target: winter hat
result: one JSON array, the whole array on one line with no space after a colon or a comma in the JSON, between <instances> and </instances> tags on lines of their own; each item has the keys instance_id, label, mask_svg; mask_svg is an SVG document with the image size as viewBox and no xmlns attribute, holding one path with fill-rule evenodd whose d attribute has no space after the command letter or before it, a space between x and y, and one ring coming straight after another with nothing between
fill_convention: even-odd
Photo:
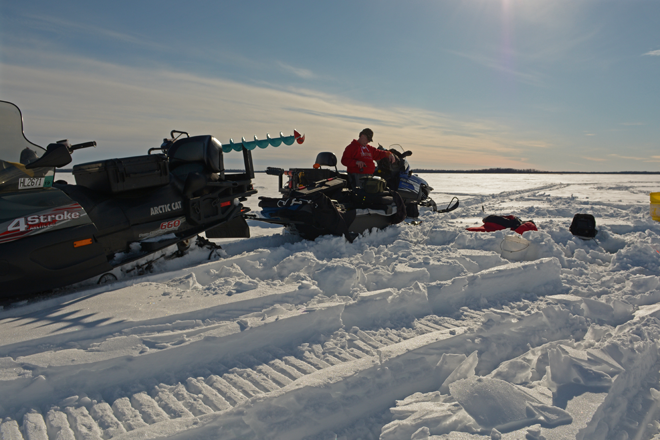
<instances>
[{"instance_id":1,"label":"winter hat","mask_svg":"<svg viewBox=\"0 0 660 440\"><path fill-rule=\"evenodd\" d=\"M368 128L364 128L360 133L360 136L364 134L367 138L369 142L372 142L373 140L373 134L374 134L372 130Z\"/></svg>"}]
</instances>

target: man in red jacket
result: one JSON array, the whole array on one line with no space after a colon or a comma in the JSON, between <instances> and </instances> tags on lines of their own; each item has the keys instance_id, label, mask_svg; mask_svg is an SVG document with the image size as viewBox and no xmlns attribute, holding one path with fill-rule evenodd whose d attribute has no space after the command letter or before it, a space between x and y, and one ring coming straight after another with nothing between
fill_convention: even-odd
<instances>
[{"instance_id":1,"label":"man in red jacket","mask_svg":"<svg viewBox=\"0 0 660 440\"><path fill-rule=\"evenodd\" d=\"M366 127L360 134L358 139L351 142L346 148L341 159L341 163L346 166L348 174L373 174L375 170L375 166L374 161L388 157L393 164L396 161L394 155L388 151L377 149L367 144L373 140L373 131Z\"/></svg>"}]
</instances>

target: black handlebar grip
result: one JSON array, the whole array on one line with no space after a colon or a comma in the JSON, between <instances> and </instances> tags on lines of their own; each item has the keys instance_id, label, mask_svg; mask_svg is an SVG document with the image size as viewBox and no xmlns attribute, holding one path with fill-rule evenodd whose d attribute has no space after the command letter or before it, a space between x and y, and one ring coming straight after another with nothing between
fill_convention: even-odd
<instances>
[{"instance_id":1,"label":"black handlebar grip","mask_svg":"<svg viewBox=\"0 0 660 440\"><path fill-rule=\"evenodd\" d=\"M70 148L71 151L77 150L79 149L91 147L95 147L97 145L96 141L90 141L88 142L72 145Z\"/></svg>"}]
</instances>

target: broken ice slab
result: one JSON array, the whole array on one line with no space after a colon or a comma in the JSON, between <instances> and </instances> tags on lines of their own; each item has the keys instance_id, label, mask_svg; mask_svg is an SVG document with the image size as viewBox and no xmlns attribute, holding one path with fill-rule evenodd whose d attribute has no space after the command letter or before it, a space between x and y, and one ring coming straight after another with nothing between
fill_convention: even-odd
<instances>
[{"instance_id":1,"label":"broken ice slab","mask_svg":"<svg viewBox=\"0 0 660 440\"><path fill-rule=\"evenodd\" d=\"M544 404L537 399L525 392L522 388L501 380L482 377L472 377L454 382L449 385L450 393L476 422L483 428L489 431L494 428L501 432L509 431L539 423L542 425L550 427L572 422L572 418L569 413L560 408Z\"/></svg>"}]
</instances>

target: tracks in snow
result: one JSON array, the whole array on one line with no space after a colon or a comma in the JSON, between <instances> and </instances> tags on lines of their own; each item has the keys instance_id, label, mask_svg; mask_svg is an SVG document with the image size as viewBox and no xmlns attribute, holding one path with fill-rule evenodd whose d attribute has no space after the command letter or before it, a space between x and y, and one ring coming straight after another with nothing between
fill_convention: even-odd
<instances>
[{"instance_id":1,"label":"tracks in snow","mask_svg":"<svg viewBox=\"0 0 660 440\"><path fill-rule=\"evenodd\" d=\"M406 341L439 332L451 336L462 333L460 325L467 322L431 315L414 321L412 327L396 329L361 330L355 327L350 331L338 330L328 337L325 343L307 342L290 351L275 347L255 354L259 359L248 353L215 365L213 373L198 377L189 377L174 383L159 383L146 389L108 402L93 400L87 397L72 396L57 404L53 401L51 409L30 408L20 420L6 419L0 426L0 439L47 440L107 439L126 436L135 431L142 438L158 431L156 425L177 422L180 428L189 428L199 417L226 412L247 405L251 399L262 399L322 370L363 360L376 360L381 349ZM480 318L482 313L469 312L468 323Z\"/></svg>"},{"instance_id":2,"label":"tracks in snow","mask_svg":"<svg viewBox=\"0 0 660 440\"><path fill-rule=\"evenodd\" d=\"M230 438L281 439L301 438L348 424L390 408L395 401L413 393L437 390L442 383L435 371L444 354L467 355L478 349L485 371L520 354L519 348L570 337L573 327L565 323L569 313L545 316L538 311L543 300L507 312L501 309L475 310L465 306L480 302L484 291L503 299L504 280L515 277L540 292L545 285L552 287L559 277L559 266L550 259L529 263L524 271L521 266L501 267L475 275L459 277L448 283L429 283L428 288L417 283L409 288L367 292L349 303L332 301L315 288L301 288L265 295L237 294L235 302L167 317L157 321L117 327L101 341L79 350L78 359L98 350L106 357L96 357L86 363L67 364L66 351L48 352L46 359L39 358L41 347L33 344L28 355L15 360L33 375L0 384L0 394L15 396L6 406L0 433L3 439L26 439L157 438L188 430L200 431L199 438ZM121 346L126 354L105 356L103 349ZM522 291L508 291L508 301L518 301L527 294ZM83 348L80 334L66 336Z\"/></svg>"},{"instance_id":3,"label":"tracks in snow","mask_svg":"<svg viewBox=\"0 0 660 440\"><path fill-rule=\"evenodd\" d=\"M490 371L502 362L520 356L528 341L534 346L571 338L577 329L586 331L582 320L541 298L534 302L509 303L509 306L479 310L462 307L452 317L430 314L411 320L409 325L393 328L388 325L341 328L341 321L330 320L343 305L329 304L307 309L306 314L285 316L261 326L245 328L216 339L216 354L206 359L200 355L210 347L203 345L186 352L185 345L173 347L169 359L196 353L198 358L187 357L193 368L181 369L166 380L132 379L127 375L114 385L116 393L87 382L90 391L62 399L35 398L32 405L28 396L23 410L0 423L0 438L17 440L143 439L176 436L180 432L184 437L236 439L301 439L344 427L392 407L394 402L415 393L437 390L444 379L439 373L444 354L467 355L477 350L480 356L478 375ZM276 332L294 326L302 336L297 344L287 344L292 338L257 349L250 339L240 339L250 350L221 351L240 334L268 340L267 335ZM304 323L305 318L314 324L328 323L320 334L313 334ZM39 394L27 387L20 392ZM339 326L330 332L331 322Z\"/></svg>"}]
</instances>

